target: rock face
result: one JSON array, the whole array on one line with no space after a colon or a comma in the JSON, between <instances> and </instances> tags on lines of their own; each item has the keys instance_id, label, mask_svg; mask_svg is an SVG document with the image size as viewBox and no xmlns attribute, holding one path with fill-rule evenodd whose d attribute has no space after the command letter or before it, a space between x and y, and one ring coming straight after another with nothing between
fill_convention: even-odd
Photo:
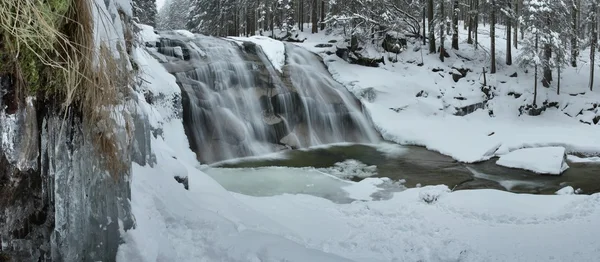
<instances>
[{"instance_id":1,"label":"rock face","mask_svg":"<svg viewBox=\"0 0 600 262\"><path fill-rule=\"evenodd\" d=\"M161 32L162 39L149 50L177 80L182 92L183 117L185 130L191 147L201 162L209 163L232 158L269 153L284 148L296 148L336 142L369 142L377 140L377 135L361 112L359 102L342 86L334 81L318 56L294 45L285 44L286 63L281 72L276 71L260 46L250 42L235 42L222 39L198 35L192 38L171 32Z\"/></svg>"},{"instance_id":2,"label":"rock face","mask_svg":"<svg viewBox=\"0 0 600 262\"><path fill-rule=\"evenodd\" d=\"M119 122L111 140L118 149L117 154L124 164L111 173L103 152L94 141L94 129L84 123L84 118L74 106L65 111L60 101L26 96L18 90L11 74L0 74L0 261L115 261L118 247L121 242L120 231L132 228L134 224L130 208L130 164L132 159L141 164L153 164L150 152L150 132L147 119L135 111L135 100L119 104L119 119L108 118L104 120ZM95 8L100 8L111 13L109 23L123 23L123 28L130 26L121 20L127 11L120 10L116 1L105 0L92 3Z\"/></svg>"}]
</instances>

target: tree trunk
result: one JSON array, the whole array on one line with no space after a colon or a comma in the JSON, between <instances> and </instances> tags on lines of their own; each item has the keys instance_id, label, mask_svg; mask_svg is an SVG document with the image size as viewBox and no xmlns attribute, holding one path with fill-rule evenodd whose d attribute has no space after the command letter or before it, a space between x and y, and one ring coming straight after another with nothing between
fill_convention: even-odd
<instances>
[{"instance_id":1,"label":"tree trunk","mask_svg":"<svg viewBox=\"0 0 600 262\"><path fill-rule=\"evenodd\" d=\"M512 19L514 19L513 28L513 37L512 35L513 45L516 50L518 47L518 32L519 24L517 21L519 20L517 20L519 16L519 1L521 0L514 0L514 4L513 2L514 8L514 13L515 17Z\"/></svg>"},{"instance_id":2,"label":"tree trunk","mask_svg":"<svg viewBox=\"0 0 600 262\"><path fill-rule=\"evenodd\" d=\"M552 71L550 67L550 61L552 53L552 49L550 45L551 44L545 44L544 47L544 60L543 77L542 82L543 86L548 88L553 79L552 78Z\"/></svg>"},{"instance_id":3,"label":"tree trunk","mask_svg":"<svg viewBox=\"0 0 600 262\"><path fill-rule=\"evenodd\" d=\"M299 0L298 3L298 26L300 31L303 32L304 28L304 0Z\"/></svg>"},{"instance_id":4,"label":"tree trunk","mask_svg":"<svg viewBox=\"0 0 600 262\"><path fill-rule=\"evenodd\" d=\"M422 21L423 33L423 37L422 35L423 41L423 45L426 45L426 8L427 7L423 6L422 15L423 23Z\"/></svg>"},{"instance_id":5,"label":"tree trunk","mask_svg":"<svg viewBox=\"0 0 600 262\"><path fill-rule=\"evenodd\" d=\"M538 64L539 63L535 62L534 71L535 71L534 76L534 90L533 107L537 107L536 100L537 102L537 91L538 81L537 83L538 77ZM536 32L535 37L535 50L538 50L539 34L539 32Z\"/></svg>"},{"instance_id":6,"label":"tree trunk","mask_svg":"<svg viewBox=\"0 0 600 262\"><path fill-rule=\"evenodd\" d=\"M436 53L435 36L433 21L434 19L434 5L433 0L428 0L428 19L429 39L429 43L430 41L429 48L429 52L432 53Z\"/></svg>"},{"instance_id":7,"label":"tree trunk","mask_svg":"<svg viewBox=\"0 0 600 262\"><path fill-rule=\"evenodd\" d=\"M469 44L473 44L473 40L472 36L473 30L473 21L474 1L472 0L470 0L469 10L467 20L468 18L468 36L467 43Z\"/></svg>"},{"instance_id":8,"label":"tree trunk","mask_svg":"<svg viewBox=\"0 0 600 262\"><path fill-rule=\"evenodd\" d=\"M579 51L577 35L575 32L577 32L578 25L577 16L578 11L579 7L576 2L577 1L573 0L572 4L571 13L571 20L572 18L571 25L572 34L571 37L571 66L573 67L577 67L577 59L579 55Z\"/></svg>"},{"instance_id":9,"label":"tree trunk","mask_svg":"<svg viewBox=\"0 0 600 262\"><path fill-rule=\"evenodd\" d=\"M557 71L557 95L560 95L560 82L561 78L560 80L561 74L561 66L558 66Z\"/></svg>"},{"instance_id":10,"label":"tree trunk","mask_svg":"<svg viewBox=\"0 0 600 262\"><path fill-rule=\"evenodd\" d=\"M325 14L326 14L325 9L325 1L327 0L321 0L321 11L320 28L322 32L325 28L325 24L324 22L326 17Z\"/></svg>"},{"instance_id":11,"label":"tree trunk","mask_svg":"<svg viewBox=\"0 0 600 262\"><path fill-rule=\"evenodd\" d=\"M512 20L510 17L506 16L506 32L507 36L506 43L506 64L508 65L512 65L512 52L511 47L512 49L511 36L512 38L511 30ZM508 9L510 10L511 8L511 4L509 0L508 5Z\"/></svg>"},{"instance_id":12,"label":"tree trunk","mask_svg":"<svg viewBox=\"0 0 600 262\"><path fill-rule=\"evenodd\" d=\"M595 58L596 46L598 39L598 23L597 25L598 14L597 5L593 4L592 7L592 15L591 21L592 31L590 50L590 78L589 85L590 91L593 91L594 80L594 76Z\"/></svg>"},{"instance_id":13,"label":"tree trunk","mask_svg":"<svg viewBox=\"0 0 600 262\"><path fill-rule=\"evenodd\" d=\"M475 49L478 49L478 34L479 16L479 0L474 0L475 2L475 18L474 23L475 45Z\"/></svg>"},{"instance_id":14,"label":"tree trunk","mask_svg":"<svg viewBox=\"0 0 600 262\"><path fill-rule=\"evenodd\" d=\"M444 26L445 24L442 20L442 23L440 23L440 49L439 56L441 61L444 62L444 52L445 54L444 45ZM443 18L444 5L444 1L441 1L440 4L440 12L442 15Z\"/></svg>"},{"instance_id":15,"label":"tree trunk","mask_svg":"<svg viewBox=\"0 0 600 262\"><path fill-rule=\"evenodd\" d=\"M490 74L492 74L496 73L496 59L495 48L496 50L495 41L495 35L496 15L496 6L495 1L497 0L492 0L491 2L492 8L491 12L490 25L490 39L491 43L490 44L491 65Z\"/></svg>"},{"instance_id":16,"label":"tree trunk","mask_svg":"<svg viewBox=\"0 0 600 262\"><path fill-rule=\"evenodd\" d=\"M453 29L452 44L452 48L456 50L460 49L459 48L458 41L458 32L459 28L458 23L458 13L460 9L459 8L459 2L458 0L454 0L453 13Z\"/></svg>"},{"instance_id":17,"label":"tree trunk","mask_svg":"<svg viewBox=\"0 0 600 262\"><path fill-rule=\"evenodd\" d=\"M312 2L311 11L311 15L312 31L311 31L314 35L314 33L318 33L318 2L317 0L313 0Z\"/></svg>"}]
</instances>

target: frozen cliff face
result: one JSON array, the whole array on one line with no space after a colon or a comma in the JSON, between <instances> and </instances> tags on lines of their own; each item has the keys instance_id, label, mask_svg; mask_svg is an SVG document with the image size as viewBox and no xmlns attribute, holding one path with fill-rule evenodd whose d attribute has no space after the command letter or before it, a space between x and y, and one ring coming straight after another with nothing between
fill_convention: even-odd
<instances>
[{"instance_id":1,"label":"frozen cliff face","mask_svg":"<svg viewBox=\"0 0 600 262\"><path fill-rule=\"evenodd\" d=\"M130 163L134 161L141 164L153 164L150 146L151 131L148 117L138 111L138 95L124 94L120 105L103 110L111 110L111 118L106 120L115 127L112 134L120 158L125 165L118 173L109 173L102 153L94 146L93 137L95 131L85 126L81 114L72 109L64 110L59 101L46 101L33 97L24 97L17 92L14 82L10 75L0 75L0 260L19 261L114 261L121 238L121 232L135 226L130 209ZM134 47L125 42L125 35L132 34L130 0L89 0L93 9L95 28L102 31L95 32L96 41L109 41L112 48L120 48L115 43L120 43L127 48L127 52L113 50L115 57L132 69L129 58L130 52Z\"/></svg>"}]
</instances>

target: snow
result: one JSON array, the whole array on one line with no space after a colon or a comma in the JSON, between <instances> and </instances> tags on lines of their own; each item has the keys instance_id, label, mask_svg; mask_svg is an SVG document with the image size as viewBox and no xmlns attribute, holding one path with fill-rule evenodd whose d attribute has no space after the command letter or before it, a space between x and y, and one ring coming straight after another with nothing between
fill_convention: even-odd
<instances>
[{"instance_id":1,"label":"snow","mask_svg":"<svg viewBox=\"0 0 600 262\"><path fill-rule=\"evenodd\" d=\"M541 147L539 148L528 148L516 150L504 155L500 156L496 164L507 167L524 169L532 171L539 174L546 174L559 175L566 170L568 166L565 160L565 149L562 147Z\"/></svg>"},{"instance_id":2,"label":"snow","mask_svg":"<svg viewBox=\"0 0 600 262\"><path fill-rule=\"evenodd\" d=\"M253 36L248 38L242 37L229 37L232 39L240 41L249 41L259 45L273 66L277 71L282 72L282 69L285 64L285 48L284 44L280 41L275 40L271 38L262 36Z\"/></svg>"},{"instance_id":3,"label":"snow","mask_svg":"<svg viewBox=\"0 0 600 262\"><path fill-rule=\"evenodd\" d=\"M333 167L327 168L322 168L321 171L343 179L349 179L354 177L359 178L366 178L377 174L377 166L368 166L361 162L353 159L349 159L342 162L336 163Z\"/></svg>"},{"instance_id":4,"label":"snow","mask_svg":"<svg viewBox=\"0 0 600 262\"><path fill-rule=\"evenodd\" d=\"M209 177L210 168L199 164L189 148L181 120L172 99L180 95L175 80L146 51L136 50L135 59L141 66L145 83L138 92L152 91L156 100L149 106L142 98L140 109L148 115L154 128L162 129L161 135L152 136L152 146L157 162L153 167L133 164L131 206L136 219L136 228L123 233L124 244L120 246L117 261L373 261L595 261L600 254L600 247L597 242L600 231L600 195L539 195L517 194L494 190L467 190L453 192L443 185L409 189L394 193L389 199L381 201L370 200L372 194L385 184L385 179L368 178L359 183L351 183L313 169L273 168L228 170L218 168ZM563 135L547 118L542 117L543 128L538 127L536 135L543 135L543 130L553 134L539 140L519 140L536 136L521 134L528 122L537 119L502 121L498 124L484 125L491 122L482 116L464 118L434 115L431 107L437 101L425 99L419 104L412 104L415 92L409 97L402 95L420 89L411 86L420 82L397 82L386 85L373 85L379 93L376 101L365 106L381 130L401 132L387 132L388 136L425 144L459 158L474 159L493 154L495 146L510 152L525 143L562 142L578 142L576 136L592 131ZM255 187L243 194L228 191L218 182L237 179L255 183ZM418 114L412 117L407 113L393 113L386 119L377 118L377 113L393 110L376 110L391 105L397 106L402 103L411 104L408 110ZM340 188L358 201L339 203L318 195L323 192L339 192ZM272 186L270 193L256 196L260 189L276 180L288 184L282 189ZM173 179L173 174L188 173L189 191ZM319 183L320 190L311 195L296 189L307 187L308 183ZM594 135L584 138L593 150ZM389 94L395 89L406 89L394 97ZM417 132L432 132L429 139ZM402 153L397 149L387 148L390 153ZM565 126L577 130L571 121ZM447 141L433 136L442 134ZM503 131L499 127L515 127ZM465 133L453 134L457 129ZM428 96L435 98L435 91ZM384 123L399 121L393 125Z\"/></svg>"},{"instance_id":5,"label":"snow","mask_svg":"<svg viewBox=\"0 0 600 262\"><path fill-rule=\"evenodd\" d=\"M194 34L187 30L175 30L175 32L185 37L192 38L196 37L194 35Z\"/></svg>"},{"instance_id":6,"label":"snow","mask_svg":"<svg viewBox=\"0 0 600 262\"><path fill-rule=\"evenodd\" d=\"M555 193L558 195L571 195L575 194L575 192L574 188L570 186L565 186L567 187L562 188Z\"/></svg>"},{"instance_id":7,"label":"snow","mask_svg":"<svg viewBox=\"0 0 600 262\"><path fill-rule=\"evenodd\" d=\"M159 35L158 35L154 32L154 28L148 25L142 24L137 24L138 28L140 29L139 34L140 40L143 42L158 42L159 40Z\"/></svg>"},{"instance_id":8,"label":"snow","mask_svg":"<svg viewBox=\"0 0 600 262\"><path fill-rule=\"evenodd\" d=\"M600 163L600 157L593 157L583 158L576 156L572 155L568 155L567 157L568 161L575 163Z\"/></svg>"},{"instance_id":9,"label":"snow","mask_svg":"<svg viewBox=\"0 0 600 262\"><path fill-rule=\"evenodd\" d=\"M341 43L338 36L331 36L322 32L318 34L300 33L299 38L308 38L305 42L297 44L321 55L334 79L343 84L362 101L376 128L386 140L405 145L419 145L452 157L460 162L471 163L486 160L521 148L534 147L561 146L568 152L600 157L600 125L594 125L592 119L600 114L600 108L593 106L600 103L600 87L591 92L587 89L589 76L587 56L580 56L579 68L566 67L561 74L561 95L556 95L556 82L549 88L539 88L537 100L540 107L543 101L558 102L558 108L551 107L538 116L520 115L519 107L533 102L533 75L530 68L528 73L517 65L509 66L504 64L506 40L500 37L496 39L498 66L498 74L486 74L487 84L494 87L490 93L495 97L487 102L483 108L465 116L454 115L460 108L486 101L486 96L481 90L483 80L482 67L489 67L489 54L482 49L489 50L489 36L483 31L479 35L480 48L476 50L466 42L466 32L460 27L460 51L447 49L451 56L441 63L437 54L428 54L426 47L421 47L419 42L409 42L409 48L399 55L386 53L378 45L364 49L380 52L375 57L385 56L387 64L374 68L350 64L333 54L328 56L327 51L335 52L335 48L315 48L315 45L335 40ZM454 67L471 69L464 78L455 83L451 76ZM497 35L503 36L503 28L498 28ZM516 58L521 49L517 49L512 51ZM388 58L397 58L399 62L391 63ZM458 55L471 59L471 61L458 57ZM518 77L509 77L514 73L518 73ZM443 69L439 72L431 72L435 69ZM596 79L600 78L600 73L596 72ZM416 52L414 47L420 47ZM481 30L486 30L482 25Z\"/></svg>"}]
</instances>

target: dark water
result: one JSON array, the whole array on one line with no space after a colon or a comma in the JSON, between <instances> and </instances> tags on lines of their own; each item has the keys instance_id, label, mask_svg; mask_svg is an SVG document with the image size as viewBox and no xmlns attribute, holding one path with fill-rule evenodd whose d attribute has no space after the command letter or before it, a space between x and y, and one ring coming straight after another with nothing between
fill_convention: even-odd
<instances>
[{"instance_id":1,"label":"dark water","mask_svg":"<svg viewBox=\"0 0 600 262\"><path fill-rule=\"evenodd\" d=\"M336 145L324 148L318 148L303 150L292 150L281 153L286 157L280 159L264 158L241 160L216 164L217 167L240 168L273 166L330 168L336 163L351 159L357 160L365 164L377 166L377 177L387 177L397 181L405 179L404 186L409 187L444 184L454 190L471 189L497 189L519 193L552 194L564 186L571 186L575 189L579 188L586 194L600 192L600 163L569 163L570 168L560 176L539 175L528 171L503 167L495 164L496 159L474 164L466 164L460 163L447 156L418 147L406 146L408 147L393 146L403 150L403 152L390 154L376 145ZM351 179L358 181L360 177Z\"/></svg>"}]
</instances>

